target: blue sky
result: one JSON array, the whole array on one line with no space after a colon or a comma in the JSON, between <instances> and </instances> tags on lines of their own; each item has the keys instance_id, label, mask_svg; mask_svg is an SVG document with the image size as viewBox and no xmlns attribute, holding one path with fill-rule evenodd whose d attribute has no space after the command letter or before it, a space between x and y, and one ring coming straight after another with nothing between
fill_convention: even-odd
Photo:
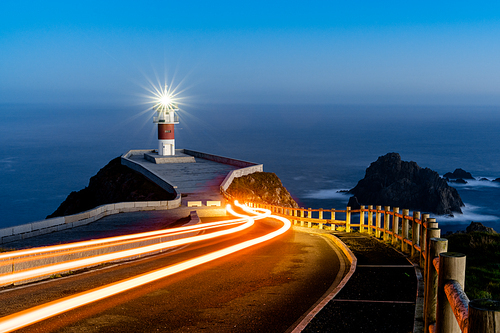
<instances>
[{"instance_id":1,"label":"blue sky","mask_svg":"<svg viewBox=\"0 0 500 333\"><path fill-rule=\"evenodd\" d=\"M250 103L429 104L500 105L500 2L370 1L147 1L17 1L3 0L0 5L0 103L50 102L73 103L108 103L135 102L150 80L163 79L165 74L181 87L194 103Z\"/></svg>"}]
</instances>

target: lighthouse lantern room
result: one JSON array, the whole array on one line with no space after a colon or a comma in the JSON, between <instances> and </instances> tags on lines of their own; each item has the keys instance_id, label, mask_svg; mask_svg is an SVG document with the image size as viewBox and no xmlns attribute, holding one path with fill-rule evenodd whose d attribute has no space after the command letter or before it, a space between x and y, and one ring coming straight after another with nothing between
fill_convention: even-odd
<instances>
[{"instance_id":1,"label":"lighthouse lantern room","mask_svg":"<svg viewBox=\"0 0 500 333\"><path fill-rule=\"evenodd\" d=\"M178 115L174 112L178 111L177 103L174 103L168 95L164 95L154 107L157 115L153 118L153 122L158 124L158 140L159 144L158 149L158 155L163 156L170 156L175 155L175 144L174 125L179 123L178 120Z\"/></svg>"}]
</instances>

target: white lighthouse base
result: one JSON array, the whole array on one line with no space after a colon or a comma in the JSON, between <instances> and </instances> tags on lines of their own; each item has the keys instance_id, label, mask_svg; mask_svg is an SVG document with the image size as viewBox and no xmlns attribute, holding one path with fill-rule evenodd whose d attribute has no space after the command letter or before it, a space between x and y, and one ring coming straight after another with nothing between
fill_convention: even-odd
<instances>
[{"instance_id":1,"label":"white lighthouse base","mask_svg":"<svg viewBox=\"0 0 500 333\"><path fill-rule=\"evenodd\" d=\"M175 155L175 140L169 139L171 140L159 140L158 153L159 156L171 156Z\"/></svg>"}]
</instances>

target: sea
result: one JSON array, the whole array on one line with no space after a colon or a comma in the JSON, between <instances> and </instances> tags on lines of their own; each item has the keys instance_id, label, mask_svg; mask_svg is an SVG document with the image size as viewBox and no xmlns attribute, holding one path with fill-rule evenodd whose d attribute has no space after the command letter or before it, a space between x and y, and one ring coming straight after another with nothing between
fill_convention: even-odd
<instances>
[{"instance_id":1,"label":"sea","mask_svg":"<svg viewBox=\"0 0 500 333\"><path fill-rule=\"evenodd\" d=\"M500 232L500 182L490 181L500 177L500 106L313 105L279 104L214 104L192 103L179 110L180 124L176 126L176 148L185 148L264 164L264 170L276 173L300 206L308 208L344 209L350 196L341 191L353 188L364 176L366 168L380 156L393 152L398 152L403 160L416 162L420 167L428 167L442 175L461 167L477 178L463 185L450 184L457 189L465 204L462 215L436 216L443 232L463 230L473 221L482 223ZM42 220L54 211L70 192L79 190L88 185L89 179L112 159L131 149L157 148L156 129L152 121L153 112L142 104L89 104L84 105L60 104L0 104L0 228Z\"/></svg>"}]
</instances>

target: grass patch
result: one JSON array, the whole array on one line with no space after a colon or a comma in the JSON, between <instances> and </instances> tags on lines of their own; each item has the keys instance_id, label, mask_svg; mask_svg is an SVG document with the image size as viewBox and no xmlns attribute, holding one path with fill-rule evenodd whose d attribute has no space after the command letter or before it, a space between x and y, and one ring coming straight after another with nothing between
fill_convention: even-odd
<instances>
[{"instance_id":1,"label":"grass patch","mask_svg":"<svg viewBox=\"0 0 500 333\"><path fill-rule=\"evenodd\" d=\"M458 252L466 254L466 273L465 290L470 300L471 299L488 298L500 300L500 234L493 234L482 232L474 232L470 233L457 233L445 236L448 240L448 251L453 252Z\"/></svg>"}]
</instances>

